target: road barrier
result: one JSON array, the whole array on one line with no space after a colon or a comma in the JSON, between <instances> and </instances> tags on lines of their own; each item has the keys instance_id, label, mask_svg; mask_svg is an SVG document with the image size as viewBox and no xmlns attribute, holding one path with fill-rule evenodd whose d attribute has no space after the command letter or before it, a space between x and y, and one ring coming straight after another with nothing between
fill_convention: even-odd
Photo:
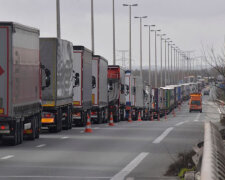
<instances>
[{"instance_id":1,"label":"road barrier","mask_svg":"<svg viewBox=\"0 0 225 180\"><path fill-rule=\"evenodd\" d=\"M214 124L210 122L206 122L205 124L204 143L203 155L201 171L201 180L225 180L225 150L221 135L218 129Z\"/></svg>"}]
</instances>

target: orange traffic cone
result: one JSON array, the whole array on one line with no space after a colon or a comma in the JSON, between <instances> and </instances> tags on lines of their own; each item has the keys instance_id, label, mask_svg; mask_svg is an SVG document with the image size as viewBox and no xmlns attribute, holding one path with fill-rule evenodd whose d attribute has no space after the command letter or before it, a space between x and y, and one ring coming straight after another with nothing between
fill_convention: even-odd
<instances>
[{"instance_id":1,"label":"orange traffic cone","mask_svg":"<svg viewBox=\"0 0 225 180\"><path fill-rule=\"evenodd\" d=\"M138 116L138 120L136 121L142 121L141 117L141 113L139 112Z\"/></svg>"},{"instance_id":2,"label":"orange traffic cone","mask_svg":"<svg viewBox=\"0 0 225 180\"><path fill-rule=\"evenodd\" d=\"M113 115L111 111L110 116L109 126L114 126Z\"/></svg>"},{"instance_id":3,"label":"orange traffic cone","mask_svg":"<svg viewBox=\"0 0 225 180\"><path fill-rule=\"evenodd\" d=\"M160 113L158 113L158 118L157 118L159 122L160 120Z\"/></svg>"},{"instance_id":4,"label":"orange traffic cone","mask_svg":"<svg viewBox=\"0 0 225 180\"><path fill-rule=\"evenodd\" d=\"M129 115L128 122L132 122L131 111L129 111Z\"/></svg>"},{"instance_id":5,"label":"orange traffic cone","mask_svg":"<svg viewBox=\"0 0 225 180\"><path fill-rule=\"evenodd\" d=\"M167 111L165 109L165 121L167 118Z\"/></svg>"},{"instance_id":6,"label":"orange traffic cone","mask_svg":"<svg viewBox=\"0 0 225 180\"><path fill-rule=\"evenodd\" d=\"M87 122L85 132L88 133L92 133L91 124L91 122L89 114L87 114Z\"/></svg>"}]
</instances>

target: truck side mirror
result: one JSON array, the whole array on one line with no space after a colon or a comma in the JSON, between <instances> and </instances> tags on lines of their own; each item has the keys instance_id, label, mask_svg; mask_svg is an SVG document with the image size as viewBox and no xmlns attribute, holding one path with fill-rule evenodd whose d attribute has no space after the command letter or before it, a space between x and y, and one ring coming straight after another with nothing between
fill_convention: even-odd
<instances>
[{"instance_id":1,"label":"truck side mirror","mask_svg":"<svg viewBox=\"0 0 225 180\"><path fill-rule=\"evenodd\" d=\"M121 84L121 94L124 94L124 88L125 90L124 85L124 84Z\"/></svg>"},{"instance_id":2,"label":"truck side mirror","mask_svg":"<svg viewBox=\"0 0 225 180\"><path fill-rule=\"evenodd\" d=\"M76 87L80 85L79 74L80 73L76 73L75 76L75 82L74 86Z\"/></svg>"},{"instance_id":3,"label":"truck side mirror","mask_svg":"<svg viewBox=\"0 0 225 180\"><path fill-rule=\"evenodd\" d=\"M112 82L109 82L108 90L111 91L113 90Z\"/></svg>"},{"instance_id":4,"label":"truck side mirror","mask_svg":"<svg viewBox=\"0 0 225 180\"><path fill-rule=\"evenodd\" d=\"M42 90L43 90L48 87L50 86L51 82L51 76L50 78L51 74L50 70L45 67L45 66L41 64L40 67L42 70L43 73L44 71L44 76L42 73L42 77L45 76L44 82L45 80L45 84L46 85L42 86Z\"/></svg>"},{"instance_id":5,"label":"truck side mirror","mask_svg":"<svg viewBox=\"0 0 225 180\"><path fill-rule=\"evenodd\" d=\"M128 95L129 93L129 87L130 86L126 85L126 91L125 95Z\"/></svg>"},{"instance_id":6,"label":"truck side mirror","mask_svg":"<svg viewBox=\"0 0 225 180\"><path fill-rule=\"evenodd\" d=\"M96 86L96 79L93 75L92 77L92 88L93 90Z\"/></svg>"}]
</instances>

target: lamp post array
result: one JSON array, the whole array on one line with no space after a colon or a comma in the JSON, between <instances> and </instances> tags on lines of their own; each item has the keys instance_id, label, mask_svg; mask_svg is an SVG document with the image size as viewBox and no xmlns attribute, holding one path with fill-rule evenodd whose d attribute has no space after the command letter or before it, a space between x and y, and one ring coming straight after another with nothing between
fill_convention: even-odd
<instances>
[{"instance_id":1,"label":"lamp post array","mask_svg":"<svg viewBox=\"0 0 225 180\"><path fill-rule=\"evenodd\" d=\"M132 36L131 32L132 34L131 29L131 15L132 11L131 13L132 7L135 7L139 5L137 4L123 4L123 6L128 7L129 7L129 70L132 70L132 63L131 65L132 61L132 49L131 42L132 44L131 39L131 34Z\"/></svg>"},{"instance_id":2,"label":"lamp post array","mask_svg":"<svg viewBox=\"0 0 225 180\"><path fill-rule=\"evenodd\" d=\"M133 18L140 19L140 77L142 81L143 79L142 64L142 19L147 18L147 16L136 16Z\"/></svg>"}]
</instances>

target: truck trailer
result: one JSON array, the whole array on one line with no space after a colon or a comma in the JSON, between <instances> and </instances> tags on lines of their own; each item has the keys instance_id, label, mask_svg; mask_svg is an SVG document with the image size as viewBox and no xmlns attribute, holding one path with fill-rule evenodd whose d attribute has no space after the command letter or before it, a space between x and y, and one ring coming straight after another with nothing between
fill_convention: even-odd
<instances>
[{"instance_id":1,"label":"truck trailer","mask_svg":"<svg viewBox=\"0 0 225 180\"><path fill-rule=\"evenodd\" d=\"M144 92L143 94L144 89L143 82L140 76L134 76L134 80L135 84L134 83L135 91L135 97L133 111L133 119L135 120L139 119L138 118L139 113L140 113L143 120L144 110Z\"/></svg>"},{"instance_id":2,"label":"truck trailer","mask_svg":"<svg viewBox=\"0 0 225 180\"><path fill-rule=\"evenodd\" d=\"M91 51L83 46L73 46L74 59L73 64L73 75L74 79L73 86L73 124L76 125L83 126L86 124L87 120L87 114L91 115L90 114L92 105L92 57L92 51Z\"/></svg>"},{"instance_id":3,"label":"truck trailer","mask_svg":"<svg viewBox=\"0 0 225 180\"><path fill-rule=\"evenodd\" d=\"M124 120L125 116L125 91L124 86L125 88L125 72L120 66L116 65L109 65L108 68L108 89L109 107L109 114L113 113L113 118L115 122L119 122L120 120Z\"/></svg>"},{"instance_id":4,"label":"truck trailer","mask_svg":"<svg viewBox=\"0 0 225 180\"><path fill-rule=\"evenodd\" d=\"M39 47L39 30L12 22L0 22L0 98L0 139L1 139L8 144L13 145L19 144L23 142L23 136L25 135L32 140L39 137L41 122L41 77L40 70Z\"/></svg>"},{"instance_id":5,"label":"truck trailer","mask_svg":"<svg viewBox=\"0 0 225 180\"><path fill-rule=\"evenodd\" d=\"M48 79L50 81L46 82L47 86L43 86L42 91L42 105L43 109L42 116L42 127L46 127L52 132L61 132L62 128L67 130L72 128L72 116L73 86L73 62L74 60L72 43L68 41L56 38L40 38L40 54L41 62L42 66L45 70L47 78L45 77L46 81Z\"/></svg>"},{"instance_id":6,"label":"truck trailer","mask_svg":"<svg viewBox=\"0 0 225 180\"><path fill-rule=\"evenodd\" d=\"M107 60L100 56L94 55L92 59L92 74L93 82L92 97L92 101L91 118L94 123L103 123L108 121L108 77L107 79L108 71L108 62Z\"/></svg>"}]
</instances>

